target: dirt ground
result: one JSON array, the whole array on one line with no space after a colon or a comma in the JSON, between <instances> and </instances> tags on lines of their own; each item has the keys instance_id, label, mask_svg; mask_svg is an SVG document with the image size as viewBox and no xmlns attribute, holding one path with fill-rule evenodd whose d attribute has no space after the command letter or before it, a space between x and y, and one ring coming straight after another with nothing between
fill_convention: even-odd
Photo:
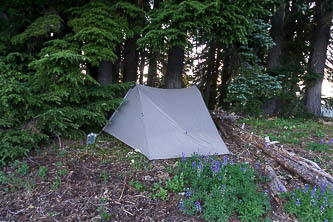
<instances>
[{"instance_id":1,"label":"dirt ground","mask_svg":"<svg viewBox=\"0 0 333 222\"><path fill-rule=\"evenodd\" d=\"M132 149L109 136L103 135L95 146L86 148L83 141L61 141L61 148L57 139L52 146L41 148L20 161L26 161L29 168L27 174L23 176L16 174L14 169L10 164L2 170L7 176L12 178L10 182L0 184L0 221L132 221L203 221L199 215L193 216L184 216L179 209L179 204L182 194L168 193L168 200L164 200L151 198L149 190L160 180L166 180L170 176L168 172L173 168L178 159L149 161L141 155L134 153ZM259 173L264 176L264 167L267 163L274 168L281 180L289 191L294 189L298 186L304 186L304 182L284 169L275 162L250 145L246 147L238 147L233 141L224 140L231 153L230 157L236 162L245 162L255 167L259 162ZM293 217L285 213L282 206L272 196L271 200L272 210L266 216L273 221L296 221ZM294 147L283 146L289 151L313 160L319 158L323 161L319 164L331 167L332 154L326 159L319 154L304 149L300 146ZM130 182L138 181L147 188L140 191ZM44 177L40 171L41 167L47 168ZM235 217L229 221L239 221ZM263 190L268 189L264 184Z\"/></svg>"}]
</instances>

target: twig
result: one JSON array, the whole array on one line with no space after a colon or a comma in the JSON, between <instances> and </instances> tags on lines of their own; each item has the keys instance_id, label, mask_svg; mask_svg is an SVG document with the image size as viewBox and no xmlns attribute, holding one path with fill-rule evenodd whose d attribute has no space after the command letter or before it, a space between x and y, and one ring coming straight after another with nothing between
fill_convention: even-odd
<instances>
[{"instance_id":1,"label":"twig","mask_svg":"<svg viewBox=\"0 0 333 222\"><path fill-rule=\"evenodd\" d=\"M131 215L131 216L135 216L133 214L126 210L122 208L123 211Z\"/></svg>"},{"instance_id":2,"label":"twig","mask_svg":"<svg viewBox=\"0 0 333 222\"><path fill-rule=\"evenodd\" d=\"M120 198L119 197L119 201L122 199L123 195L126 185L126 175L123 182L123 187Z\"/></svg>"},{"instance_id":3,"label":"twig","mask_svg":"<svg viewBox=\"0 0 333 222\"><path fill-rule=\"evenodd\" d=\"M57 136L59 143L59 148L62 149L62 145L61 140L58 134Z\"/></svg>"}]
</instances>

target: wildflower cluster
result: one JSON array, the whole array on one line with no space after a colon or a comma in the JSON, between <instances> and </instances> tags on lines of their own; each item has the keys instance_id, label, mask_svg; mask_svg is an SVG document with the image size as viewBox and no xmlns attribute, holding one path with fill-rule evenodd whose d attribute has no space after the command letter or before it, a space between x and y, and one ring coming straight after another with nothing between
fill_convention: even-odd
<instances>
[{"instance_id":1,"label":"wildflower cluster","mask_svg":"<svg viewBox=\"0 0 333 222\"><path fill-rule=\"evenodd\" d=\"M309 144L308 148L311 150L319 152L326 152L330 150L333 150L333 138L332 138L326 142L324 142L323 138L319 143L315 142L314 142L310 144Z\"/></svg>"},{"instance_id":2,"label":"wildflower cluster","mask_svg":"<svg viewBox=\"0 0 333 222\"><path fill-rule=\"evenodd\" d=\"M288 200L285 205L286 211L296 215L296 217L303 221L333 221L333 188L329 187L325 184L320 187L311 187L305 183L304 189L298 188L293 192L289 192L285 195Z\"/></svg>"},{"instance_id":3,"label":"wildflower cluster","mask_svg":"<svg viewBox=\"0 0 333 222\"><path fill-rule=\"evenodd\" d=\"M185 214L192 215L197 214L201 214L203 218L208 221L216 221L214 220L224 221L228 219L232 214L236 213L241 220L260 220L263 216L270 208L268 196L259 191L259 187L255 184L257 176L257 172L247 164L235 164L226 156L221 160L216 155L210 156L204 156L194 155L190 158L182 158L179 171L183 173L186 187L184 198L180 201L179 206L180 210Z\"/></svg>"}]
</instances>

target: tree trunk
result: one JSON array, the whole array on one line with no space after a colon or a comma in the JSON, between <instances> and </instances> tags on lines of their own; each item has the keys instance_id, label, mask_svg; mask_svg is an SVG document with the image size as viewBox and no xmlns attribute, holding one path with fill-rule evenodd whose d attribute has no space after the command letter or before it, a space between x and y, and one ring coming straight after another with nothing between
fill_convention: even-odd
<instances>
[{"instance_id":1,"label":"tree trunk","mask_svg":"<svg viewBox=\"0 0 333 222\"><path fill-rule=\"evenodd\" d=\"M268 54L268 60L267 67L268 71L273 70L279 67L280 65L280 58L282 50L283 36L284 38L283 30L284 26L285 8L285 0L281 0L280 5L278 9L273 16L271 20L271 23L272 27L270 31L271 36L275 44L269 51ZM270 114L270 115L278 113L280 108L279 106L280 102L280 98L279 97L275 97L270 100L265 102L264 107L263 105L264 114Z\"/></svg>"},{"instance_id":2,"label":"tree trunk","mask_svg":"<svg viewBox=\"0 0 333 222\"><path fill-rule=\"evenodd\" d=\"M220 97L219 106L221 106L223 110L228 110L230 105L229 103L225 101L227 97L228 88L231 77L232 76L233 62L234 48L232 47L225 49L225 52L223 60L222 78L220 89Z\"/></svg>"},{"instance_id":3,"label":"tree trunk","mask_svg":"<svg viewBox=\"0 0 333 222\"><path fill-rule=\"evenodd\" d=\"M157 67L158 53L156 52L154 52L150 54L149 59L148 75L147 82L147 86L155 87L155 81L157 74Z\"/></svg>"},{"instance_id":4,"label":"tree trunk","mask_svg":"<svg viewBox=\"0 0 333 222\"><path fill-rule=\"evenodd\" d=\"M332 11L328 11L329 9L329 0L317 1L316 12L317 25L316 26L312 43L312 49L310 63L310 67L308 75L318 74L320 78L315 78L314 80L308 81L307 85L306 96L306 108L308 112L320 116L321 114L321 97L322 83L324 75L325 64L327 56L327 49L329 41L330 35L330 29L332 21Z\"/></svg>"},{"instance_id":5,"label":"tree trunk","mask_svg":"<svg viewBox=\"0 0 333 222\"><path fill-rule=\"evenodd\" d=\"M215 59L216 50L216 46L214 42L210 42L209 46L207 62L206 80L205 88L204 93L204 99L207 105L209 104L210 94L211 87L212 81L212 76L214 71Z\"/></svg>"},{"instance_id":6,"label":"tree trunk","mask_svg":"<svg viewBox=\"0 0 333 222\"><path fill-rule=\"evenodd\" d=\"M182 78L184 55L184 48L180 46L173 46L173 47L169 49L168 58L167 70L166 77L166 87L169 89L177 88L181 88L182 86Z\"/></svg>"},{"instance_id":7,"label":"tree trunk","mask_svg":"<svg viewBox=\"0 0 333 222\"><path fill-rule=\"evenodd\" d=\"M97 81L102 85L108 85L112 83L112 62L110 61L101 61L98 68L98 72Z\"/></svg>"},{"instance_id":8,"label":"tree trunk","mask_svg":"<svg viewBox=\"0 0 333 222\"><path fill-rule=\"evenodd\" d=\"M120 68L121 54L121 44L118 44L116 47L115 52L117 56L117 58L113 65L112 66L112 81L113 85L115 83L119 83L119 72Z\"/></svg>"},{"instance_id":9,"label":"tree trunk","mask_svg":"<svg viewBox=\"0 0 333 222\"><path fill-rule=\"evenodd\" d=\"M267 66L268 70L276 68L280 66L280 57L282 49L283 35L284 22L285 12L285 2L286 1L282 0L281 1L280 5L278 9L275 13L271 20L271 23L272 27L270 31L271 32L270 34L275 44L269 51L268 54L268 62Z\"/></svg>"},{"instance_id":10,"label":"tree trunk","mask_svg":"<svg viewBox=\"0 0 333 222\"><path fill-rule=\"evenodd\" d=\"M217 103L217 82L218 78L219 70L221 59L222 53L220 49L218 47L217 50L217 55L216 57L214 69L212 75L210 89L209 100L208 105L208 109L213 110L214 110Z\"/></svg>"},{"instance_id":11,"label":"tree trunk","mask_svg":"<svg viewBox=\"0 0 333 222\"><path fill-rule=\"evenodd\" d=\"M144 71L146 56L146 51L145 51L141 53L140 63L139 72L140 73L139 78L139 82L142 86L143 82L143 79Z\"/></svg>"},{"instance_id":12,"label":"tree trunk","mask_svg":"<svg viewBox=\"0 0 333 222\"><path fill-rule=\"evenodd\" d=\"M139 35L135 33L134 37L127 40L125 45L124 56L124 65L123 82L128 82L132 81L136 82L137 80L138 60L138 52L137 47L138 49L137 42Z\"/></svg>"}]
</instances>

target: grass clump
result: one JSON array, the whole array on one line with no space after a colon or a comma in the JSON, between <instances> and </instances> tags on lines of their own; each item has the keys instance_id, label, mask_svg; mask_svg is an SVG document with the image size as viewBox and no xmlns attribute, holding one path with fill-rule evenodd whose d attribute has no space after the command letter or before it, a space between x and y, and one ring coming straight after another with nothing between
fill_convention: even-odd
<instances>
[{"instance_id":1,"label":"grass clump","mask_svg":"<svg viewBox=\"0 0 333 222\"><path fill-rule=\"evenodd\" d=\"M247 164L234 164L226 157L221 161L215 156L201 156L195 155L190 158L183 157L178 170L183 173L186 187L185 198L180 201L180 209L183 213L188 215L201 214L203 219L210 221L228 221L228 218L235 215L242 221L258 221L262 220L264 215L270 210L270 205L268 196L266 192L261 192L260 187L256 184L258 176L256 171Z\"/></svg>"},{"instance_id":2,"label":"grass clump","mask_svg":"<svg viewBox=\"0 0 333 222\"><path fill-rule=\"evenodd\" d=\"M327 222L329 221L333 221L333 188L328 188L325 184L321 187L311 187L306 184L303 189L299 188L292 192L288 192L282 196L287 200L285 206L285 210L290 213L295 215L300 221L323 221Z\"/></svg>"}]
</instances>

